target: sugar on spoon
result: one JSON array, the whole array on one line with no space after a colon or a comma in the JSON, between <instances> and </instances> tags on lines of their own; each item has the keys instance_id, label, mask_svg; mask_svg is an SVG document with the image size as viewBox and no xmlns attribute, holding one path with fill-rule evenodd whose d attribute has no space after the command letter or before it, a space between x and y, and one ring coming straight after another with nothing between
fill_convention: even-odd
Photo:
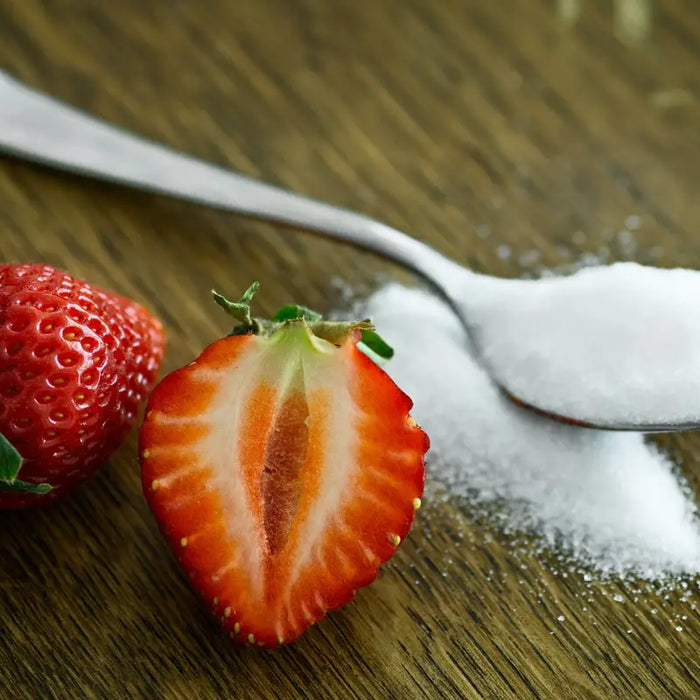
<instances>
[{"instance_id":1,"label":"sugar on spoon","mask_svg":"<svg viewBox=\"0 0 700 700\"><path fill-rule=\"evenodd\" d=\"M463 323L476 356L508 398L547 417L583 427L647 432L670 432L700 428L700 319L694 301L700 298L700 273L689 270L664 270L628 263L590 268L568 276L529 280L510 280L474 273L419 241L366 216L301 196L188 156L115 127L30 88L0 71L0 151L59 169L291 226L371 250L416 272L436 287ZM427 368L439 358L425 358Z\"/></svg>"}]
</instances>

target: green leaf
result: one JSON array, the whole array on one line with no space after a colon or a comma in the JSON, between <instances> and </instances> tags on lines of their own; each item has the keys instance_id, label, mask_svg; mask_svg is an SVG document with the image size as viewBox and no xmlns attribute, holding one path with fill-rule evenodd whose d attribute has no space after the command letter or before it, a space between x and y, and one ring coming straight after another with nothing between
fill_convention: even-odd
<instances>
[{"instance_id":1,"label":"green leaf","mask_svg":"<svg viewBox=\"0 0 700 700\"><path fill-rule=\"evenodd\" d=\"M48 483L34 484L17 479L10 481L0 480L0 492L29 493L40 495L44 495L52 490L52 486Z\"/></svg>"},{"instance_id":2,"label":"green leaf","mask_svg":"<svg viewBox=\"0 0 700 700\"><path fill-rule=\"evenodd\" d=\"M244 293L239 300L239 303L245 303L249 302L259 289L259 282L254 281Z\"/></svg>"},{"instance_id":3,"label":"green leaf","mask_svg":"<svg viewBox=\"0 0 700 700\"><path fill-rule=\"evenodd\" d=\"M361 342L381 358L386 359L391 359L394 354L393 348L385 342L377 332L372 329L363 329L361 332Z\"/></svg>"},{"instance_id":4,"label":"green leaf","mask_svg":"<svg viewBox=\"0 0 700 700\"><path fill-rule=\"evenodd\" d=\"M22 463L22 457L13 445L0 433L0 480L11 482L15 480Z\"/></svg>"},{"instance_id":5,"label":"green leaf","mask_svg":"<svg viewBox=\"0 0 700 700\"><path fill-rule=\"evenodd\" d=\"M45 494L52 490L52 486L48 483L34 484L20 480L16 478L20 470L22 463L22 457L13 445L0 432L0 492L30 493L39 494Z\"/></svg>"},{"instance_id":6,"label":"green leaf","mask_svg":"<svg viewBox=\"0 0 700 700\"><path fill-rule=\"evenodd\" d=\"M237 302L232 302L214 290L212 290L212 295L216 303L221 307L231 316L242 323L251 323L249 304Z\"/></svg>"},{"instance_id":7,"label":"green leaf","mask_svg":"<svg viewBox=\"0 0 700 700\"><path fill-rule=\"evenodd\" d=\"M249 302L259 289L259 283L256 281L246 290L237 302L232 302L216 291L212 289L212 294L214 301L239 323L234 329L234 334L239 334L251 332L256 332L259 328L257 323L251 318Z\"/></svg>"},{"instance_id":8,"label":"green leaf","mask_svg":"<svg viewBox=\"0 0 700 700\"><path fill-rule=\"evenodd\" d=\"M272 318L272 322L283 322L291 320L304 319L311 323L322 321L322 315L317 312L312 310L307 307L299 305L288 305L279 309Z\"/></svg>"}]
</instances>

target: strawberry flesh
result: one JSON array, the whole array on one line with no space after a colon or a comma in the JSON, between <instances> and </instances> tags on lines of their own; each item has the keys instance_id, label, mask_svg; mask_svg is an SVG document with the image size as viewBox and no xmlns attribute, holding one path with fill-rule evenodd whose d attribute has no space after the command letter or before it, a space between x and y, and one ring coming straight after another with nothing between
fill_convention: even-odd
<instances>
[{"instance_id":1,"label":"strawberry flesh","mask_svg":"<svg viewBox=\"0 0 700 700\"><path fill-rule=\"evenodd\" d=\"M277 554L286 544L294 516L298 508L302 485L300 471L306 460L309 430L307 424L309 413L305 395L302 390L296 390L284 399L276 415L266 444L261 477L261 495L263 510L263 526L266 550L271 555Z\"/></svg>"},{"instance_id":2,"label":"strawberry flesh","mask_svg":"<svg viewBox=\"0 0 700 700\"><path fill-rule=\"evenodd\" d=\"M339 346L314 336L304 319L289 321L269 336L251 334L230 336L209 346L196 361L166 377L153 391L139 438L144 491L159 524L190 580L233 639L270 648L293 640L332 609L352 601L357 589L374 581L380 565L391 557L409 529L423 489L427 437L409 416L411 402L379 367L357 348L360 332L350 331Z\"/></svg>"}]
</instances>

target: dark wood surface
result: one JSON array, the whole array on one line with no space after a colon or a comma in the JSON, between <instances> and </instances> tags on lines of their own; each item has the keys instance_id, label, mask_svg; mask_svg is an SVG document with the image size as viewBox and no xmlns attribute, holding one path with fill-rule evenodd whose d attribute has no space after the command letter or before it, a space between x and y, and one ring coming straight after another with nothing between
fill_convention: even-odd
<instances>
[{"instance_id":1,"label":"dark wood surface","mask_svg":"<svg viewBox=\"0 0 700 700\"><path fill-rule=\"evenodd\" d=\"M0 66L35 86L113 121L202 157L374 216L413 234L477 270L513 277L589 256L700 268L700 5L694 0L655 1L649 23L639 13L652 1L431 0L262 0L255 2L164 0L0 0ZM98 475L69 501L39 512L0 513L0 698L430 697L691 698L699 695L700 621L690 594L655 594L632 584L600 584L559 570L553 558L516 555L505 539L454 504L428 501L408 539L377 582L290 647L270 654L236 646L222 636L180 576L140 492L134 433ZM144 302L164 318L170 343L164 371L186 363L228 325L207 298L211 286L234 293L258 278L262 311L293 300L327 311L342 297L334 279L371 287L379 275L408 276L369 255L269 225L55 173L4 158L0 162L0 259L14 261L45 261ZM663 440L696 491L700 477L700 435L685 435ZM620 235L628 216L639 216L640 230Z\"/></svg>"}]
</instances>

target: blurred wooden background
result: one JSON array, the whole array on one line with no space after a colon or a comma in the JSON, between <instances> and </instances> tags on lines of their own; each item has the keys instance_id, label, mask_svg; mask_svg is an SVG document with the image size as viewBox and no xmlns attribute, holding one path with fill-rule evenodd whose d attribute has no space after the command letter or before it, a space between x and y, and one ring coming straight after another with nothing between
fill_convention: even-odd
<instances>
[{"instance_id":1,"label":"blurred wooden background","mask_svg":"<svg viewBox=\"0 0 700 700\"><path fill-rule=\"evenodd\" d=\"M507 276L531 275L586 259L631 259L654 265L700 267L700 7L695 0L581 0L443 0L192 2L185 0L54 0L0 0L0 67L60 98L179 149L382 219L480 271ZM271 654L238 648L220 634L180 575L141 497L134 433L101 473L71 500L41 512L0 513L1 698L516 697L698 697L700 622L691 593L658 595L631 584L595 584L534 557L516 556L496 530L474 521L458 504L426 503L410 536L376 583L290 647ZM382 275L409 277L384 261L324 241L212 211L53 173L0 157L0 260L49 262L146 303L164 319L171 340L164 370L181 366L228 327L207 297L212 285L234 295L255 278L262 282L261 309L268 312L292 300L326 311L342 303L338 280L366 290ZM663 439L697 493L700 474L700 435Z\"/></svg>"}]
</instances>

